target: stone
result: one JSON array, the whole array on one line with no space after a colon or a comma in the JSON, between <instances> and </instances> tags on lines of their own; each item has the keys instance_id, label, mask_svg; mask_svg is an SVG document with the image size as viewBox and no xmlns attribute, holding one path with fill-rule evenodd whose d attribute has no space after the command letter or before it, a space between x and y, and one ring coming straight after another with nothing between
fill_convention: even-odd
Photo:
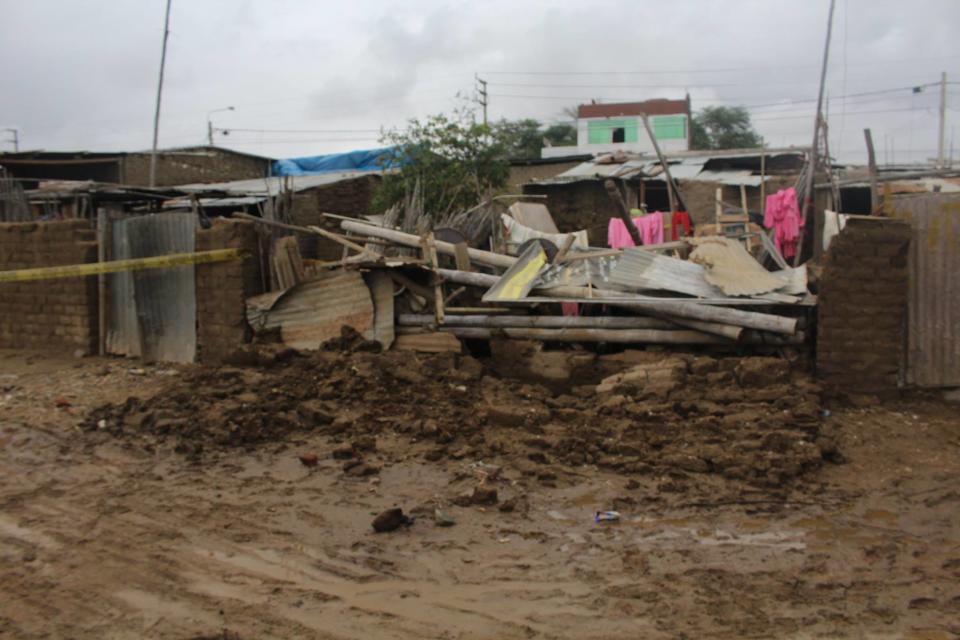
<instances>
[{"instance_id":1,"label":"stone","mask_svg":"<svg viewBox=\"0 0 960 640\"><path fill-rule=\"evenodd\" d=\"M498 493L496 488L479 486L475 488L472 493L472 504L479 505L492 505L498 503Z\"/></svg>"},{"instance_id":2,"label":"stone","mask_svg":"<svg viewBox=\"0 0 960 640\"><path fill-rule=\"evenodd\" d=\"M404 514L402 508L392 508L382 512L373 520L372 525L375 532L380 533L392 532L398 529L402 526L408 526L412 524L412 520Z\"/></svg>"},{"instance_id":3,"label":"stone","mask_svg":"<svg viewBox=\"0 0 960 640\"><path fill-rule=\"evenodd\" d=\"M306 453L298 456L299 461L306 467L317 467L319 460L317 455L313 453Z\"/></svg>"},{"instance_id":4,"label":"stone","mask_svg":"<svg viewBox=\"0 0 960 640\"><path fill-rule=\"evenodd\" d=\"M333 450L331 455L334 459L345 460L353 458L355 455L354 446L350 443L344 443Z\"/></svg>"},{"instance_id":5,"label":"stone","mask_svg":"<svg viewBox=\"0 0 960 640\"><path fill-rule=\"evenodd\" d=\"M456 521L450 516L444 512L439 509L435 509L434 514L434 522L436 526L441 527L450 527L455 525Z\"/></svg>"}]
</instances>

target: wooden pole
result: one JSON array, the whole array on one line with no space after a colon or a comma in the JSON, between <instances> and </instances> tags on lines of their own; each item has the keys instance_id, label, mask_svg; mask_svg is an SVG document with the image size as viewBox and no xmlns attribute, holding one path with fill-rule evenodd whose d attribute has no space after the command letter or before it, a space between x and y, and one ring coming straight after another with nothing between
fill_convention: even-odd
<instances>
[{"instance_id":1,"label":"wooden pole","mask_svg":"<svg viewBox=\"0 0 960 640\"><path fill-rule=\"evenodd\" d=\"M761 138L761 151L760 170L761 174L760 191L760 214L763 219L765 212L765 207L766 193L765 184L766 180L765 171L766 160L765 153L765 144L763 138Z\"/></svg>"},{"instance_id":2,"label":"wooden pole","mask_svg":"<svg viewBox=\"0 0 960 640\"><path fill-rule=\"evenodd\" d=\"M871 215L876 215L879 209L878 172L871 130L870 128L865 128L864 133L867 149L871 188Z\"/></svg>"},{"instance_id":3,"label":"wooden pole","mask_svg":"<svg viewBox=\"0 0 960 640\"><path fill-rule=\"evenodd\" d=\"M535 289L533 293L548 297L582 300L593 300L614 306L635 309L641 309L682 319L710 322L768 331L790 335L796 331L796 319L779 316L708 305L696 302L660 301L652 298L627 294L616 291L588 287L560 286L541 290ZM499 280L498 276L487 274L463 272L453 270L439 269L440 274L448 281L488 288Z\"/></svg>"},{"instance_id":4,"label":"wooden pole","mask_svg":"<svg viewBox=\"0 0 960 640\"><path fill-rule=\"evenodd\" d=\"M101 357L106 354L106 348L108 324L107 276L104 272L97 275L98 295L98 353ZM97 216L98 264L109 261L108 249L110 220L107 210L98 207Z\"/></svg>"},{"instance_id":5,"label":"wooden pole","mask_svg":"<svg viewBox=\"0 0 960 640\"><path fill-rule=\"evenodd\" d=\"M397 244L413 248L420 248L420 236L352 220L343 220L340 225L342 229L356 234L389 240ZM472 262L498 268L507 269L516 261L515 257L472 248L468 248L467 252ZM438 252L455 257L456 251L454 244L436 240L435 245Z\"/></svg>"},{"instance_id":6,"label":"wooden pole","mask_svg":"<svg viewBox=\"0 0 960 640\"><path fill-rule=\"evenodd\" d=\"M166 52L169 35L169 22L171 6L171 0L167 0L166 4L161 58L157 91L153 131L153 139L150 159L149 176L149 187L156 187L156 173L159 123L161 108L161 99L164 76Z\"/></svg>"},{"instance_id":7,"label":"wooden pole","mask_svg":"<svg viewBox=\"0 0 960 640\"><path fill-rule=\"evenodd\" d=\"M669 190L672 190L677 202L683 211L690 213L670 172L668 164L665 157L661 151L658 143L649 124L648 118L644 113L641 118L656 153L660 162L667 180Z\"/></svg>"},{"instance_id":8,"label":"wooden pole","mask_svg":"<svg viewBox=\"0 0 960 640\"><path fill-rule=\"evenodd\" d=\"M566 342L592 342L668 344L733 345L734 343L724 338L689 330L624 329L576 328L557 329L508 327L504 328L459 327L437 327L438 331L455 335L459 338L476 339L488 339L499 337L515 339ZM802 344L805 338L803 331L789 337L752 334L747 337L743 344L762 344L779 345ZM396 331L400 335L415 335L422 332L421 328L401 327Z\"/></svg>"},{"instance_id":9,"label":"wooden pole","mask_svg":"<svg viewBox=\"0 0 960 640\"><path fill-rule=\"evenodd\" d=\"M642 316L549 316L527 315L495 315L471 314L472 315L447 316L442 325L452 327L458 326L465 327L498 328L512 327L519 328L597 328L620 329L676 329L677 325L665 320ZM398 326L434 326L435 319L433 315L419 314L400 314L397 319Z\"/></svg>"},{"instance_id":10,"label":"wooden pole","mask_svg":"<svg viewBox=\"0 0 960 640\"><path fill-rule=\"evenodd\" d=\"M232 217L250 221L265 226L284 229L311 235L319 235L360 253L367 252L366 248L341 235L333 233L316 226L304 227L284 223L257 217L241 212L232 213Z\"/></svg>"},{"instance_id":11,"label":"wooden pole","mask_svg":"<svg viewBox=\"0 0 960 640\"><path fill-rule=\"evenodd\" d=\"M604 186L610 199L614 204L618 214L636 246L640 246L643 244L636 226L634 225L628 208L619 189L613 180L608 179L604 181Z\"/></svg>"},{"instance_id":12,"label":"wooden pole","mask_svg":"<svg viewBox=\"0 0 960 640\"><path fill-rule=\"evenodd\" d=\"M818 164L818 146L824 93L835 4L835 0L830 0L827 30L822 65L812 146L810 152L810 159L806 181L801 218L806 224L800 229L796 253L794 257L794 266L799 266L801 255L803 250L804 230L809 224L809 212L813 203L814 195L813 183Z\"/></svg>"}]
</instances>

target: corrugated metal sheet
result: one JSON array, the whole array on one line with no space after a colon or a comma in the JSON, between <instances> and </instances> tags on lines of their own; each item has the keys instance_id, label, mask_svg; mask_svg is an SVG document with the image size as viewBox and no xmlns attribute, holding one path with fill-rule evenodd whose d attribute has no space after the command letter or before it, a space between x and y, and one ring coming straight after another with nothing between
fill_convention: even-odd
<instances>
[{"instance_id":1,"label":"corrugated metal sheet","mask_svg":"<svg viewBox=\"0 0 960 640\"><path fill-rule=\"evenodd\" d=\"M196 302L195 267L191 265L166 269L137 271L132 274L133 290L139 334L140 356L148 361L193 362L196 355ZM131 257L146 257L195 251L197 217L189 213L168 213L126 219L125 229Z\"/></svg>"},{"instance_id":2,"label":"corrugated metal sheet","mask_svg":"<svg viewBox=\"0 0 960 640\"><path fill-rule=\"evenodd\" d=\"M704 267L695 263L661 255L638 248L627 248L611 273L610 279L614 284L635 290L658 290L671 291L704 298L722 298L726 295L718 288L708 283Z\"/></svg>"},{"instance_id":3,"label":"corrugated metal sheet","mask_svg":"<svg viewBox=\"0 0 960 640\"><path fill-rule=\"evenodd\" d=\"M260 330L279 328L283 342L292 347L302 349L316 349L325 341L339 336L342 325L350 326L369 339L374 339L374 308L369 290L359 272L340 270L326 273L320 277L301 283L278 296L274 293L261 296L265 299L275 296L271 301L273 306L260 318ZM252 305L256 301L252 300L248 302L248 317Z\"/></svg>"},{"instance_id":4,"label":"corrugated metal sheet","mask_svg":"<svg viewBox=\"0 0 960 640\"><path fill-rule=\"evenodd\" d=\"M762 267L746 250L740 242L724 237L714 236L687 239L695 247L690 256L690 260L705 267L707 282L720 288L725 294L734 296L762 294L775 291L783 287L786 283Z\"/></svg>"},{"instance_id":5,"label":"corrugated metal sheet","mask_svg":"<svg viewBox=\"0 0 960 640\"><path fill-rule=\"evenodd\" d=\"M196 304L195 269L192 265L167 269L110 274L108 282L110 299L107 351L116 355L138 356L146 359L173 362L193 362L196 354ZM116 220L112 222L112 259L136 258L196 251L196 216L189 213L164 213Z\"/></svg>"},{"instance_id":6,"label":"corrugated metal sheet","mask_svg":"<svg viewBox=\"0 0 960 640\"><path fill-rule=\"evenodd\" d=\"M910 221L912 228L910 255L910 278L906 380L908 384L926 387L960 386L960 195L931 194L922 196L895 198L894 205L896 216Z\"/></svg>"},{"instance_id":7,"label":"corrugated metal sheet","mask_svg":"<svg viewBox=\"0 0 960 640\"><path fill-rule=\"evenodd\" d=\"M311 175L261 178L218 183L199 183L176 186L170 189L192 193L205 193L218 192L236 196L275 196L281 193L285 180L293 191L297 192L369 175L380 175L381 171L348 171Z\"/></svg>"}]
</instances>

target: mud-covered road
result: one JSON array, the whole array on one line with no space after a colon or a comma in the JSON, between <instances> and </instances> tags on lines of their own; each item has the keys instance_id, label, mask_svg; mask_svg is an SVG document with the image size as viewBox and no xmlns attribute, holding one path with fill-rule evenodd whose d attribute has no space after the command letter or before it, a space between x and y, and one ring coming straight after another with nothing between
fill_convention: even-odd
<instances>
[{"instance_id":1,"label":"mud-covered road","mask_svg":"<svg viewBox=\"0 0 960 640\"><path fill-rule=\"evenodd\" d=\"M702 471L595 464L546 451L550 461L511 450L508 429L498 432L503 448L452 443L440 455L436 439L416 435L444 429L443 415L414 434L372 429L356 444L371 472L351 474L341 455L350 433L295 429L251 445L193 451L172 440L150 441L83 428L93 408L133 396L147 398L191 372L107 359L68 359L0 351L0 636L14 638L617 638L788 638L831 637L954 638L960 635L960 407L919 396L879 407L833 409L824 426L846 463L825 463L780 488ZM400 505L416 522L393 533L375 534L369 525L376 513ZM497 504L456 506L457 497L477 486L497 488ZM615 508L623 517L618 523L595 523L594 511ZM633 442L640 452L665 450L662 441ZM435 526L437 506L455 525ZM316 453L318 465L307 467L297 457ZM190 429L181 414L171 428ZM157 414L151 424L172 418Z\"/></svg>"}]
</instances>

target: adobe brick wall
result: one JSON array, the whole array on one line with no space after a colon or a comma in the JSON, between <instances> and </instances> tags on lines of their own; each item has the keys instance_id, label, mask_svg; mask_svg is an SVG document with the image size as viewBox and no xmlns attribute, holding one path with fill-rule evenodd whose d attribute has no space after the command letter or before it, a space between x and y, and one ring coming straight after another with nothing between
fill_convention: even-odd
<instances>
[{"instance_id":1,"label":"adobe brick wall","mask_svg":"<svg viewBox=\"0 0 960 640\"><path fill-rule=\"evenodd\" d=\"M886 394L896 390L899 382L906 327L909 277L908 254L911 231L908 223L898 220L875 218L850 218L844 231L833 240L825 257L819 292L817 358L818 374L828 390Z\"/></svg>"},{"instance_id":2,"label":"adobe brick wall","mask_svg":"<svg viewBox=\"0 0 960 640\"><path fill-rule=\"evenodd\" d=\"M353 216L357 216L371 213L371 203L375 192L381 181L380 176L370 175L348 180L343 180L330 185L299 193L294 196L292 212L292 223L301 226L315 225L333 232L341 232L339 221L321 216L322 212ZM302 257L323 260L339 260L342 256L343 247L335 242L314 236L299 234L298 241Z\"/></svg>"},{"instance_id":3,"label":"adobe brick wall","mask_svg":"<svg viewBox=\"0 0 960 640\"><path fill-rule=\"evenodd\" d=\"M50 280L0 283L0 348L32 348L72 350L81 349L88 353L96 352L98 338L97 277L79 277ZM0 223L0 270L10 270L97 262L95 231L87 220L67 220L62 222Z\"/></svg>"},{"instance_id":4,"label":"adobe brick wall","mask_svg":"<svg viewBox=\"0 0 960 640\"><path fill-rule=\"evenodd\" d=\"M248 250L252 256L244 260L197 265L196 276L197 314L197 340L198 360L202 362L218 362L252 337L246 320L245 307L245 298L262 293L260 262L258 257L258 238L255 225L249 221L215 218L211 229L198 231L197 250L202 251L227 248L238 248Z\"/></svg>"},{"instance_id":5,"label":"adobe brick wall","mask_svg":"<svg viewBox=\"0 0 960 640\"><path fill-rule=\"evenodd\" d=\"M162 151L157 157L157 186L169 186L196 183L208 183L260 178L268 174L269 160L217 151L194 150L183 152ZM149 185L150 153L145 153L128 154L122 161L123 183L130 185Z\"/></svg>"}]
</instances>

